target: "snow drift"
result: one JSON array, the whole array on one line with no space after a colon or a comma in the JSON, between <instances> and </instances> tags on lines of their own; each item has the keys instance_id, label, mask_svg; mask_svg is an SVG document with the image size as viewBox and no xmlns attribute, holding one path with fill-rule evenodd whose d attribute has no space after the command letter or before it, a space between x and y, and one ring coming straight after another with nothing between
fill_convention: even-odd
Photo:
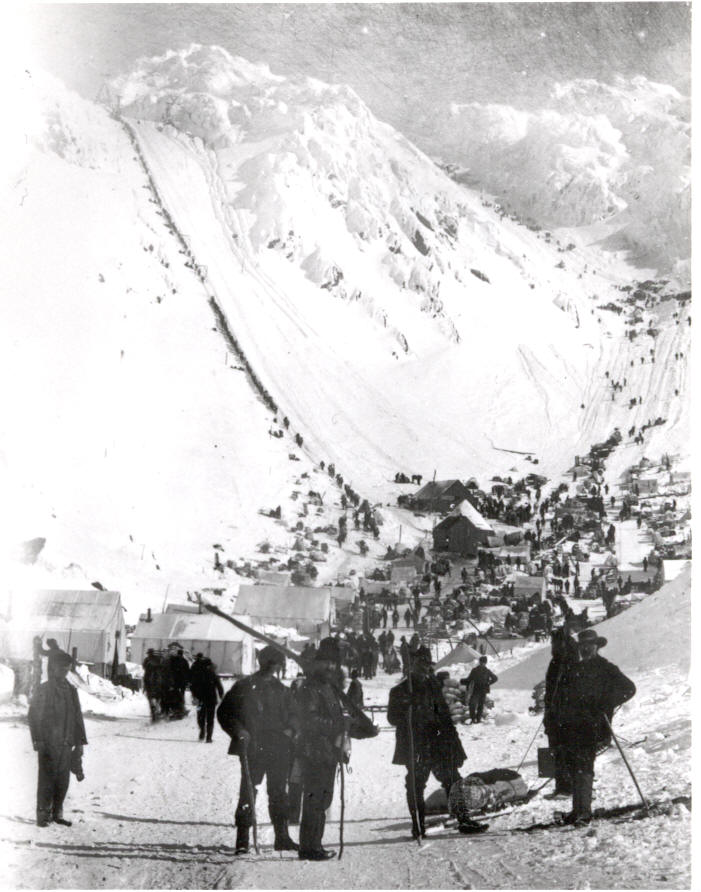
<instances>
[{"instance_id":1,"label":"snow drift","mask_svg":"<svg viewBox=\"0 0 701 892\"><path fill-rule=\"evenodd\" d=\"M638 604L610 619L596 625L597 634L607 637L608 643L600 654L619 666L623 672L635 679L636 675L673 667L682 676L689 675L691 644L691 564L680 575ZM546 646L500 676L496 688L519 690L530 689L544 678L550 658L550 647Z\"/></svg>"}]
</instances>

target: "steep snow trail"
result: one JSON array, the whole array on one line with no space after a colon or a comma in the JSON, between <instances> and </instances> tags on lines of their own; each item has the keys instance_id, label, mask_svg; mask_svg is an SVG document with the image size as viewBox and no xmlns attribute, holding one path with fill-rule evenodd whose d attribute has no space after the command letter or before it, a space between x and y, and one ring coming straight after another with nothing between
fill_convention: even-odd
<instances>
[{"instance_id":1,"label":"steep snow trail","mask_svg":"<svg viewBox=\"0 0 701 892\"><path fill-rule=\"evenodd\" d=\"M346 361L334 347L341 332L321 327L327 314L321 297L293 291L288 295L260 271L254 257L247 249L235 215L224 202L209 153L193 147L187 138L160 131L154 126L143 123L134 125L143 152L166 207L186 236L198 263L206 266L206 279L253 368L314 455L364 478L371 487L382 485L400 465L422 468L427 456L438 456L452 467L486 467L485 448L478 440L454 436L455 398L449 389L427 390L425 373L415 395L432 401L428 415L434 423L422 424L424 413L420 404L397 403L398 396L382 386L384 371L378 367L371 349L366 363ZM487 394L481 384L474 383L475 417L480 418ZM348 334L361 345L364 337L349 329ZM468 418L464 402L459 413ZM535 380L535 393L542 386ZM503 425L508 412L499 418Z\"/></svg>"},{"instance_id":2,"label":"steep snow trail","mask_svg":"<svg viewBox=\"0 0 701 892\"><path fill-rule=\"evenodd\" d=\"M287 300L260 276L256 266L238 246L221 214L201 159L182 141L169 139L148 125L137 126L140 142L163 199L181 229L188 229L188 241L196 257L204 261L207 268L207 279L245 352L280 406L282 412L289 415L308 443L313 444L316 455L335 462L342 469L357 452L351 445L363 440L374 462L389 468L393 463L390 453L378 448L376 438L368 437L355 419L363 416L368 396L372 399L378 419L391 416L391 408L369 380L362 378L358 387L349 386L349 378L361 376L333 356L297 304ZM330 423L334 425L334 438L323 437Z\"/></svg>"},{"instance_id":3,"label":"steep snow trail","mask_svg":"<svg viewBox=\"0 0 701 892\"><path fill-rule=\"evenodd\" d=\"M426 462L445 475L460 475L468 465L473 473L504 471L513 466L489 447L487 437L515 450L538 452L552 473L562 468L571 456L565 445L597 426L603 435L606 417L596 410L580 429L579 413L572 410L581 398L581 387L597 366L569 328L561 328L565 318L546 303L527 319L558 323L550 336L535 328L538 343L523 345L526 332L514 321L525 311L509 292L511 271L499 287L481 286L485 295L465 303L463 327L470 326L463 343L419 359L393 365L366 318L360 323L351 306L311 286L292 265L287 269L256 253L249 240L246 213L229 201L218 170L219 156L182 133L142 122L134 126L164 200L193 249L197 262L206 267L208 282L258 375L318 461L321 457L379 489L398 467L427 471ZM504 225L503 237L524 248L512 226ZM504 330L484 331L503 317ZM494 339L494 351L486 350L487 340ZM530 358L524 376L524 349Z\"/></svg>"}]
</instances>

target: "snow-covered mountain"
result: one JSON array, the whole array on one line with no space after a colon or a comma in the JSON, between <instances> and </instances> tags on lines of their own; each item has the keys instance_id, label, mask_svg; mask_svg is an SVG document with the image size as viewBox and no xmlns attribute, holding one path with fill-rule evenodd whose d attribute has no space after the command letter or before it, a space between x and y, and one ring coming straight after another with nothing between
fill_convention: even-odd
<instances>
[{"instance_id":1,"label":"snow-covered mountain","mask_svg":"<svg viewBox=\"0 0 701 892\"><path fill-rule=\"evenodd\" d=\"M452 150L449 160L465 167L464 178L500 198L511 211L543 228L587 225L605 220L610 228L609 244L628 248L634 261L659 268L661 272L685 271L690 254L690 101L673 88L639 76L629 79L619 78L611 85L585 78L554 87L549 105L533 112L502 105L452 104L451 116L442 122L441 136Z\"/></svg>"},{"instance_id":2,"label":"snow-covered mountain","mask_svg":"<svg viewBox=\"0 0 701 892\"><path fill-rule=\"evenodd\" d=\"M537 456L545 473L556 473L595 440L661 414L668 423L653 429L644 447L628 443L629 456L686 449L686 363L670 357L687 352L689 330L675 300L659 303L659 288L628 293L656 270L627 267L621 253L590 245L590 234L533 232L454 180L396 131L377 120L350 88L281 77L217 48L195 46L145 61L104 90L104 107L81 99L38 71L22 75L13 179L5 186L2 234L9 256L0 273L4 293L1 359L7 388L0 413L3 476L14 514L2 535L5 543L45 536L44 566L103 581L138 607L212 581L212 544L219 543L230 556L250 555L265 537L283 551L292 546L288 531L258 513L278 504L294 519L301 488L328 491L331 510L338 495L317 463L333 462L346 481L373 501L395 501L390 482L397 471L463 478L532 469L524 453ZM604 369L646 400L631 410L627 392L613 401ZM328 575L348 561L341 551L328 564ZM658 362L639 363L654 344ZM627 309L622 314L600 310L607 302ZM388 511L387 535L399 526Z\"/></svg>"}]
</instances>

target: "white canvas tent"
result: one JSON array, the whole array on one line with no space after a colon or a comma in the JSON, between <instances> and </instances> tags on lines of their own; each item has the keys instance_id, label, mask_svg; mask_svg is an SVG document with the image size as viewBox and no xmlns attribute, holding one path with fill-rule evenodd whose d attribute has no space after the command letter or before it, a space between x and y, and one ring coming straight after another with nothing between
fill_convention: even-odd
<instances>
[{"instance_id":1,"label":"white canvas tent","mask_svg":"<svg viewBox=\"0 0 701 892\"><path fill-rule=\"evenodd\" d=\"M93 672L105 676L111 671L116 647L118 664L123 666L126 658L126 641L124 613L119 592L94 589L80 590L46 590L15 592L10 598L8 615L0 621L0 656L12 659L31 660L33 656L33 639L39 635L45 648L47 638L54 638L61 649L70 654L76 648L78 661L87 663Z\"/></svg>"},{"instance_id":2,"label":"white canvas tent","mask_svg":"<svg viewBox=\"0 0 701 892\"><path fill-rule=\"evenodd\" d=\"M220 617L207 613L199 614L179 613L152 614L151 622L141 619L131 637L131 661L142 663L148 649L163 650L173 643L180 645L190 658L200 652L213 661L219 674L237 676L248 674L256 670L255 651L255 641L251 636ZM245 616L237 616L241 621L250 624L250 619Z\"/></svg>"},{"instance_id":3,"label":"white canvas tent","mask_svg":"<svg viewBox=\"0 0 701 892\"><path fill-rule=\"evenodd\" d=\"M478 661L481 654L469 645L464 642L460 642L453 650L436 663L434 669L438 670L447 666L455 664L470 663Z\"/></svg>"},{"instance_id":4,"label":"white canvas tent","mask_svg":"<svg viewBox=\"0 0 701 892\"><path fill-rule=\"evenodd\" d=\"M256 624L273 624L288 628L293 628L298 632L311 638L318 640L329 635L331 626L335 621L335 602L332 588L318 587L259 585L251 585L241 584L235 604L236 614L246 614Z\"/></svg>"},{"instance_id":5,"label":"white canvas tent","mask_svg":"<svg viewBox=\"0 0 701 892\"><path fill-rule=\"evenodd\" d=\"M511 613L510 607L503 605L493 605L495 606L479 607L480 620L491 623L495 629L502 629L507 615Z\"/></svg>"}]
</instances>

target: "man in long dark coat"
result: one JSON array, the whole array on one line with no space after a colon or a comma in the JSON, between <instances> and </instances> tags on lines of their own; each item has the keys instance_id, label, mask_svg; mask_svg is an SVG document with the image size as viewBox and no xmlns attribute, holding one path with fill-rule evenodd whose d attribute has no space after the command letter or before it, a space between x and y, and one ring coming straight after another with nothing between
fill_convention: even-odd
<instances>
[{"instance_id":1,"label":"man in long dark coat","mask_svg":"<svg viewBox=\"0 0 701 892\"><path fill-rule=\"evenodd\" d=\"M297 693L301 731L298 752L301 764L301 777L303 788L302 814L300 832L299 859L321 861L334 857L335 851L323 849L322 842L327 810L332 804L337 766L343 762L346 725L342 707L334 686L338 680L341 657L339 645L335 639L327 638L321 641L313 663L308 664L305 678Z\"/></svg>"},{"instance_id":2,"label":"man in long dark coat","mask_svg":"<svg viewBox=\"0 0 701 892\"><path fill-rule=\"evenodd\" d=\"M556 724L558 738L563 741L563 756L565 764L573 779L572 811L564 818L565 822L584 827L590 822L594 765L597 749L610 743L611 733L606 720L610 723L615 709L633 697L636 691L635 685L614 665L599 655L598 650L607 644L607 639L599 636L594 629L588 628L578 634L580 661L571 670L563 687L562 700Z\"/></svg>"},{"instance_id":3,"label":"man in long dark coat","mask_svg":"<svg viewBox=\"0 0 701 892\"><path fill-rule=\"evenodd\" d=\"M478 664L461 683L465 685L470 694L468 703L470 716L472 724L481 722L486 697L490 690L490 686L498 680L497 676L487 668L487 657L483 655L479 660Z\"/></svg>"},{"instance_id":4,"label":"man in long dark coat","mask_svg":"<svg viewBox=\"0 0 701 892\"><path fill-rule=\"evenodd\" d=\"M40 685L30 704L28 718L33 746L38 755L38 775L36 821L38 826L45 827L51 822L70 827L72 822L63 818L63 804L69 787L71 768L80 763L83 748L87 741L77 689L66 680L72 660L68 654L60 652L53 659L48 681Z\"/></svg>"},{"instance_id":5,"label":"man in long dark coat","mask_svg":"<svg viewBox=\"0 0 701 892\"><path fill-rule=\"evenodd\" d=\"M224 697L224 690L220 679L216 672L216 668L210 658L203 658L195 669L195 662L191 668L196 670L191 673L190 687L192 695L197 701L197 718L199 730L199 739L211 743L212 739L215 713L218 700Z\"/></svg>"},{"instance_id":6,"label":"man in long dark coat","mask_svg":"<svg viewBox=\"0 0 701 892\"><path fill-rule=\"evenodd\" d=\"M144 672L143 680L144 690L148 700L152 722L158 721L159 715L165 713L166 694L165 689L165 673L162 656L155 653L154 648L149 648L142 664Z\"/></svg>"},{"instance_id":7,"label":"man in long dark coat","mask_svg":"<svg viewBox=\"0 0 701 892\"><path fill-rule=\"evenodd\" d=\"M189 665L181 648L176 648L171 645L171 651L165 662L165 677L167 681L167 696L168 700L167 707L170 716L176 718L183 718L186 713L184 699L184 695L189 679Z\"/></svg>"},{"instance_id":8,"label":"man in long dark coat","mask_svg":"<svg viewBox=\"0 0 701 892\"><path fill-rule=\"evenodd\" d=\"M550 747L553 751L555 763L555 790L544 797L551 799L572 796L572 774L569 769L564 748L568 741L562 738L559 720L562 711L563 695L568 683L570 673L579 660L579 653L576 641L567 632L563 627L552 632L551 651L551 659L546 674L544 700L544 728Z\"/></svg>"},{"instance_id":9,"label":"man in long dark coat","mask_svg":"<svg viewBox=\"0 0 701 892\"><path fill-rule=\"evenodd\" d=\"M255 804L256 788L265 776L267 780L269 811L275 834L274 847L276 851L297 850L298 846L289 836L288 829L289 806L287 796L287 781L292 752L293 740L299 729L295 701L289 690L274 675L284 662L284 656L277 648L267 645L257 655L260 667L259 671L236 682L224 697L217 711L217 717L221 726L231 738L229 755L240 755L242 766L240 790L235 822L237 829L236 854L246 854L249 849L249 837ZM244 756L247 760L252 789L248 788Z\"/></svg>"},{"instance_id":10,"label":"man in long dark coat","mask_svg":"<svg viewBox=\"0 0 701 892\"><path fill-rule=\"evenodd\" d=\"M362 709L364 704L364 697L362 685L358 677L358 671L354 669L350 672L351 680L347 692L346 692L349 698L358 708Z\"/></svg>"},{"instance_id":11,"label":"man in long dark coat","mask_svg":"<svg viewBox=\"0 0 701 892\"><path fill-rule=\"evenodd\" d=\"M448 794L453 783L459 779L459 769L466 757L441 690L441 684L431 673L432 660L429 649L421 645L410 657L411 679L407 678L390 690L387 716L390 724L396 727L396 742L393 763L407 766L406 787L407 800L412 822L412 835L416 838L425 836L425 814L424 789L432 771ZM411 707L411 726L408 721Z\"/></svg>"}]
</instances>

